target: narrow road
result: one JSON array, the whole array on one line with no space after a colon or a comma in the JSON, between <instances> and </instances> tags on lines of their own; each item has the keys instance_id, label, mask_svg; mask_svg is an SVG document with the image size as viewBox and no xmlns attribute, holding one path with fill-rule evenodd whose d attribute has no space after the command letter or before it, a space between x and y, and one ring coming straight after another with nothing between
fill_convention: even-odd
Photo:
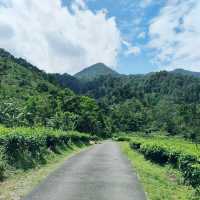
<instances>
[{"instance_id":1,"label":"narrow road","mask_svg":"<svg viewBox=\"0 0 200 200\"><path fill-rule=\"evenodd\" d=\"M25 196L24 200L146 200L145 195L141 186L137 178L136 172L133 171L131 165L125 156L121 152L119 147L117 143L108 141L102 144L98 144L68 159L59 169L54 172L49 176L33 191L26 197Z\"/></svg>"}]
</instances>

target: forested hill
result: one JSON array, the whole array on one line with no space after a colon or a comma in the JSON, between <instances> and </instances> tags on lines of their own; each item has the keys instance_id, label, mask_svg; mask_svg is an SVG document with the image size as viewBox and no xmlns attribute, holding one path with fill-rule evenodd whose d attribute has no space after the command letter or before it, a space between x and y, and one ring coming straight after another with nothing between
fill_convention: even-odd
<instances>
[{"instance_id":1,"label":"forested hill","mask_svg":"<svg viewBox=\"0 0 200 200\"><path fill-rule=\"evenodd\" d=\"M151 134L151 131L162 130L171 135L180 135L194 139L199 137L200 129L200 78L179 73L173 73L164 71L143 75L120 75L116 73L99 73L93 77L92 75L96 68L90 68L92 79L85 81L78 80L77 78L66 74L47 74L24 60L15 58L4 50L0 50L0 78L1 82L0 95L0 124L4 124L7 126L43 126L66 130L76 130L104 136L108 136L115 132L144 131Z\"/></svg>"},{"instance_id":2,"label":"forested hill","mask_svg":"<svg viewBox=\"0 0 200 200\"><path fill-rule=\"evenodd\" d=\"M106 64L101 63L97 63L97 64L91 66L74 75L77 79L84 81L91 81L100 77L101 76L105 76L109 75L111 76L115 76L119 75L118 73L105 65Z\"/></svg>"},{"instance_id":3,"label":"forested hill","mask_svg":"<svg viewBox=\"0 0 200 200\"><path fill-rule=\"evenodd\" d=\"M103 136L108 133L110 133L107 129L107 117L103 117L103 114L94 99L84 96L75 95L70 89L61 87L55 77L55 75L50 75L40 70L24 60L16 58L2 49L0 51L0 124L10 127L17 126L44 126L57 129L70 130L75 130Z\"/></svg>"},{"instance_id":4,"label":"forested hill","mask_svg":"<svg viewBox=\"0 0 200 200\"><path fill-rule=\"evenodd\" d=\"M154 73L146 75L139 75L141 76L134 75L114 77L108 76L101 77L91 82L88 82L85 87L83 93L98 99L104 98L110 104L122 102L133 97L141 99L141 101L145 100L145 97L148 96L148 98L156 96L158 98L168 98L176 102L181 103L192 103L200 101L200 79L192 76L172 73L165 71Z\"/></svg>"},{"instance_id":5,"label":"forested hill","mask_svg":"<svg viewBox=\"0 0 200 200\"><path fill-rule=\"evenodd\" d=\"M30 95L33 94L40 94L48 91L57 90L57 87L53 84L48 81L48 75L34 66L24 60L24 59L20 58L16 58L7 52L2 49L0 49L0 65L1 87L1 95L2 93L8 97L25 98Z\"/></svg>"},{"instance_id":6,"label":"forested hill","mask_svg":"<svg viewBox=\"0 0 200 200\"><path fill-rule=\"evenodd\" d=\"M189 75L195 77L199 77L200 79L200 72L195 72L182 69L176 69L170 72L174 74Z\"/></svg>"},{"instance_id":7,"label":"forested hill","mask_svg":"<svg viewBox=\"0 0 200 200\"><path fill-rule=\"evenodd\" d=\"M85 87L83 93L95 98L99 103L106 114L111 118L116 130L131 131L145 130L149 132L157 130L163 130L173 135L181 134L186 137L195 138L200 137L200 79L189 75L185 75L167 72L166 70L161 72L138 76L134 75L117 77L105 76L88 83Z\"/></svg>"}]
</instances>

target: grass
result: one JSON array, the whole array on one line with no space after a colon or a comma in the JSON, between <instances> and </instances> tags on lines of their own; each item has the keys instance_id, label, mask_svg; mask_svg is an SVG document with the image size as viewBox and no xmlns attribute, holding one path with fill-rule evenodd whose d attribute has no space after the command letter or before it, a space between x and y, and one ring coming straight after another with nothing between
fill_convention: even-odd
<instances>
[{"instance_id":1,"label":"grass","mask_svg":"<svg viewBox=\"0 0 200 200\"><path fill-rule=\"evenodd\" d=\"M18 200L22 197L28 193L46 177L50 173L60 166L68 157L74 155L74 154L79 152L83 149L87 147L86 145L79 146L73 145L71 145L70 148L62 149L59 154L56 154L52 152L46 157L46 161L47 161L45 165L40 165L36 168L31 169L27 170L17 170L16 172L16 169L7 171L7 178L2 182L0 182L0 200Z\"/></svg>"},{"instance_id":2,"label":"grass","mask_svg":"<svg viewBox=\"0 0 200 200\"><path fill-rule=\"evenodd\" d=\"M129 159L136 170L138 174L149 199L152 200L199 200L200 198L196 196L195 191L191 186L187 186L183 184L183 177L182 177L180 172L174 169L170 166L169 165L161 166L150 161L145 159L143 155L131 149L128 143L129 142L121 142L120 145L123 152Z\"/></svg>"}]
</instances>

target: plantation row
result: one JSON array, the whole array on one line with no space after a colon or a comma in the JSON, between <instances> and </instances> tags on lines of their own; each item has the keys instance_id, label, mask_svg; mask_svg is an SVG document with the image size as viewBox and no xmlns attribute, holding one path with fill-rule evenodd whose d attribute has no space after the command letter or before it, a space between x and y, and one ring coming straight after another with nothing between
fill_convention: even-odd
<instances>
[{"instance_id":1,"label":"plantation row","mask_svg":"<svg viewBox=\"0 0 200 200\"><path fill-rule=\"evenodd\" d=\"M190 184L194 187L199 187L200 185L200 154L196 145L192 143L187 142L183 140L178 139L162 138L148 138L136 137L132 137L129 141L131 148L135 149L142 153L146 158L151 160L160 164L166 164L168 163L173 165L174 167L179 169L183 174L183 175L185 182ZM128 138L125 139L128 140Z\"/></svg>"},{"instance_id":2,"label":"plantation row","mask_svg":"<svg viewBox=\"0 0 200 200\"><path fill-rule=\"evenodd\" d=\"M49 152L53 152L57 153L60 148L64 148L71 144L88 144L92 140L97 140L97 136L92 136L76 132L66 132L58 130L54 130L43 128L20 128L12 129L0 127L0 178L2 178L4 172L6 167L11 166L17 168L22 168L24 169L32 167L40 163L45 162L45 157Z\"/></svg>"}]
</instances>

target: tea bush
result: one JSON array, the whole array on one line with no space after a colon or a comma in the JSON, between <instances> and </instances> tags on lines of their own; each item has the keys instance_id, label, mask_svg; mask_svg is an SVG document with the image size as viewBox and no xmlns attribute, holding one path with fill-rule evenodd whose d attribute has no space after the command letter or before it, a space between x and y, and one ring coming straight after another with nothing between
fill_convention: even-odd
<instances>
[{"instance_id":1,"label":"tea bush","mask_svg":"<svg viewBox=\"0 0 200 200\"><path fill-rule=\"evenodd\" d=\"M97 136L93 136L77 132L66 132L59 130L55 130L44 128L18 128L12 129L0 127L0 145L4 150L3 156L6 158L2 161L7 160L8 164L15 167L20 168L27 168L32 167L38 163L43 162L46 154L48 154L49 151L58 152L59 148L64 147L70 144L89 144L89 140L98 140Z\"/></svg>"},{"instance_id":2,"label":"tea bush","mask_svg":"<svg viewBox=\"0 0 200 200\"><path fill-rule=\"evenodd\" d=\"M200 185L200 154L198 150L194 144L188 141L188 142L185 141L180 139L160 138L151 138L133 137L130 141L129 143L131 147L132 148L137 150L143 154L146 158L151 160L160 164L164 164L168 163L179 169L183 174L185 181L185 182L190 184L194 187L199 187Z\"/></svg>"}]
</instances>

